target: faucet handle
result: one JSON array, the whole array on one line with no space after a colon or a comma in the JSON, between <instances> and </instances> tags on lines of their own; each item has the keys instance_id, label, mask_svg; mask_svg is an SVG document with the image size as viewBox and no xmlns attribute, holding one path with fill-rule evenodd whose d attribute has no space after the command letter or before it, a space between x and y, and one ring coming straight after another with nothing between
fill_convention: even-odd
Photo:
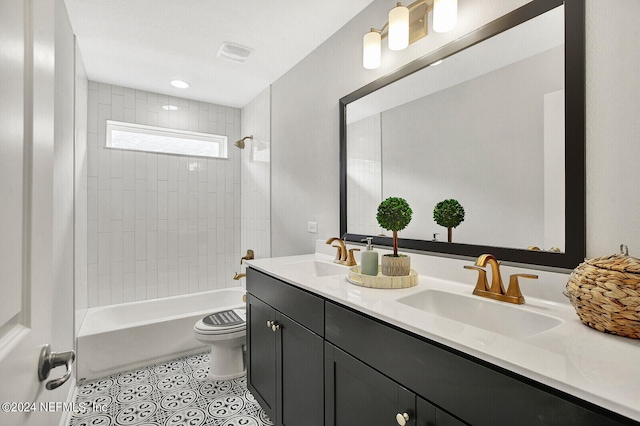
<instances>
[{"instance_id":1,"label":"faucet handle","mask_svg":"<svg viewBox=\"0 0 640 426\"><path fill-rule=\"evenodd\" d=\"M355 260L353 251L360 251L360 249L358 248L353 248L348 250L348 258L346 264L346 266L353 266L357 265L357 262Z\"/></svg>"},{"instance_id":2,"label":"faucet handle","mask_svg":"<svg viewBox=\"0 0 640 426\"><path fill-rule=\"evenodd\" d=\"M538 279L538 275L528 274L514 274L510 276L509 285L505 296L516 299L518 304L523 304L525 300L520 290L518 279L518 277L532 279Z\"/></svg>"},{"instance_id":3,"label":"faucet handle","mask_svg":"<svg viewBox=\"0 0 640 426\"><path fill-rule=\"evenodd\" d=\"M474 295L478 291L489 291L489 287L487 279L486 270L475 266L465 265L464 267L465 269L474 270L478 271L478 277L476 285L474 289Z\"/></svg>"},{"instance_id":4,"label":"faucet handle","mask_svg":"<svg viewBox=\"0 0 640 426\"><path fill-rule=\"evenodd\" d=\"M338 245L334 245L330 246L333 247L337 249L336 258L335 256L334 262L337 262L335 263L342 261L343 255L342 247Z\"/></svg>"}]
</instances>

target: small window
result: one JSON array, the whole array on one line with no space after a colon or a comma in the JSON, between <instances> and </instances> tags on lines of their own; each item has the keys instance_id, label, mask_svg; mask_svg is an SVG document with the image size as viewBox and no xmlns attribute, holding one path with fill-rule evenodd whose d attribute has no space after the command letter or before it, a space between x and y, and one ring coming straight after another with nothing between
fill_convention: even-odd
<instances>
[{"instance_id":1,"label":"small window","mask_svg":"<svg viewBox=\"0 0 640 426\"><path fill-rule=\"evenodd\" d=\"M140 151L189 156L195 156L215 158L227 158L227 136L165 128L107 120L106 125L106 148Z\"/></svg>"}]
</instances>

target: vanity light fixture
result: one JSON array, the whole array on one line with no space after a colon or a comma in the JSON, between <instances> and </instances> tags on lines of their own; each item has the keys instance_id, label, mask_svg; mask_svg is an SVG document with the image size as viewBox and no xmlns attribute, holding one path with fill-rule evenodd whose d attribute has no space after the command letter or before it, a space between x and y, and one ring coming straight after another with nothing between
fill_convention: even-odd
<instances>
[{"instance_id":1,"label":"vanity light fixture","mask_svg":"<svg viewBox=\"0 0 640 426\"><path fill-rule=\"evenodd\" d=\"M433 10L433 29L437 32L445 32L454 28L457 20L457 0L418 0L408 6L403 6L400 2L389 12L388 21L379 29L372 28L363 38L363 67L367 69L377 69L381 63L381 42L382 38L388 38L388 46L390 50L401 50L428 35L428 12Z\"/></svg>"},{"instance_id":2,"label":"vanity light fixture","mask_svg":"<svg viewBox=\"0 0 640 426\"><path fill-rule=\"evenodd\" d=\"M172 80L170 83L173 87L181 89L186 89L190 87L190 85L188 82L180 80Z\"/></svg>"},{"instance_id":3,"label":"vanity light fixture","mask_svg":"<svg viewBox=\"0 0 640 426\"><path fill-rule=\"evenodd\" d=\"M434 0L433 13L433 29L437 32L446 32L451 30L455 27L457 19L457 0Z\"/></svg>"},{"instance_id":4,"label":"vanity light fixture","mask_svg":"<svg viewBox=\"0 0 640 426\"><path fill-rule=\"evenodd\" d=\"M404 50L409 44L409 9L398 2L396 6L389 12L388 19L388 45L390 50Z\"/></svg>"}]
</instances>

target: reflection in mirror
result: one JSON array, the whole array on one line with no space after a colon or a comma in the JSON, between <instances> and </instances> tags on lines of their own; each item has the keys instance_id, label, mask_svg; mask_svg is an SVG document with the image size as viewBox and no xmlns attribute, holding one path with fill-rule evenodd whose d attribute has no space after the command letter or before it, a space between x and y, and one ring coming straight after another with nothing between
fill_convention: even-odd
<instances>
[{"instance_id":1,"label":"reflection in mirror","mask_svg":"<svg viewBox=\"0 0 640 426\"><path fill-rule=\"evenodd\" d=\"M573 268L583 259L585 247L584 194L584 0L534 0L526 5L366 86L341 99L341 232L354 242L365 236L379 236L384 233L375 219L377 205L388 196L404 197L412 207L415 218L402 234L401 248L470 256L491 252L506 261ZM437 224L432 216L435 205L446 199L456 199L465 209L465 220L452 231L452 243L447 243L447 229ZM389 244L388 238L377 237L375 244Z\"/></svg>"},{"instance_id":2,"label":"reflection in mirror","mask_svg":"<svg viewBox=\"0 0 640 426\"><path fill-rule=\"evenodd\" d=\"M438 233L446 239L447 231L433 221L433 208L440 201L452 198L462 203L466 213L464 222L453 231L455 242L518 248L536 247L564 249L564 7L561 6L449 57L437 66L430 66L347 105L347 121L348 233L378 235L382 233L375 219L376 206L386 197L395 196L407 199L415 213L415 219L403 232L404 238L427 239Z\"/></svg>"}]
</instances>

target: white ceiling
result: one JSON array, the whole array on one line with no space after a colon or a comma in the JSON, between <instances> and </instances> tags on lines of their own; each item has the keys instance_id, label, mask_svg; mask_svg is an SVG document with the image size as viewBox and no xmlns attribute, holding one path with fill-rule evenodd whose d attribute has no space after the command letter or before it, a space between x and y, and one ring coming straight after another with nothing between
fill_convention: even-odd
<instances>
[{"instance_id":1,"label":"white ceiling","mask_svg":"<svg viewBox=\"0 0 640 426\"><path fill-rule=\"evenodd\" d=\"M317 47L374 0L292 0L288 2L267 0L65 0L71 22L90 81L96 81L235 107L242 107ZM253 52L244 65L217 59L216 54L222 42L230 42L251 48ZM190 89L182 90L171 87L168 83L176 78L191 83Z\"/></svg>"}]
</instances>

